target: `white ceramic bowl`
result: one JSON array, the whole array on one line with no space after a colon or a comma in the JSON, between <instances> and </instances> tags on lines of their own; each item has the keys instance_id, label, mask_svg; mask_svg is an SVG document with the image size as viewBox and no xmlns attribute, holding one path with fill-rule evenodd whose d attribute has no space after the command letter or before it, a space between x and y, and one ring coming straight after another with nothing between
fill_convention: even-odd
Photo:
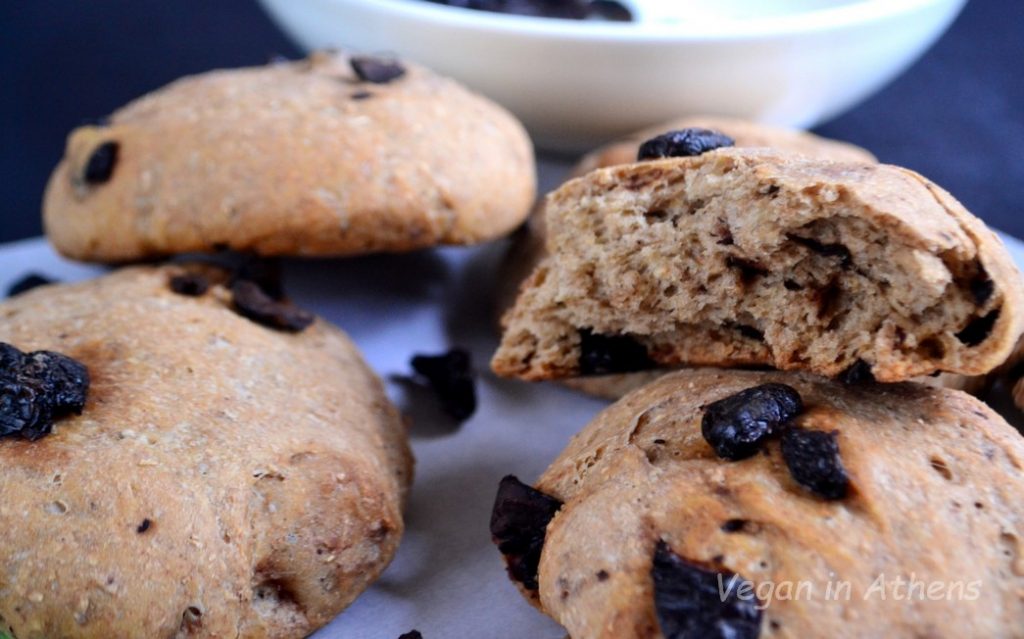
<instances>
[{"instance_id":1,"label":"white ceramic bowl","mask_svg":"<svg viewBox=\"0 0 1024 639\"><path fill-rule=\"evenodd\" d=\"M630 0L640 20L630 23L562 20L503 15L444 6L417 0L259 0L289 35L307 49L337 46L375 53L391 52L412 59L459 80L506 106L526 124L540 147L577 151L633 130L689 113L733 115L785 126L806 128L841 113L883 86L918 58L950 24L967 0Z\"/></svg>"}]
</instances>

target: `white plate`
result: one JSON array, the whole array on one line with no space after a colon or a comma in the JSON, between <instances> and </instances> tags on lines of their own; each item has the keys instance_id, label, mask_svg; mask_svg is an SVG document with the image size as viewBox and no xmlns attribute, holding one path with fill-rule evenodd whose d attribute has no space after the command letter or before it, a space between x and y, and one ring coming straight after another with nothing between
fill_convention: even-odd
<instances>
[{"instance_id":1,"label":"white plate","mask_svg":"<svg viewBox=\"0 0 1024 639\"><path fill-rule=\"evenodd\" d=\"M436 353L455 345L469 348L480 373L478 412L454 434L446 434L423 422L413 426L413 446L417 459L415 482L406 516L407 530L395 561L377 583L329 626L314 635L315 639L393 639L415 627L428 639L474 638L485 639L563 639L565 631L528 605L505 576L502 562L491 542L487 526L498 479L510 472L532 482L567 444L568 440L606 404L550 384L531 384L497 379L487 371L487 363L497 344L490 293L493 269L505 245L499 243L472 249L445 249L401 256L378 256L346 260L296 261L286 264L287 288L300 304L344 328L362 349L371 366L383 376L408 373L411 353ZM41 238L0 247L0 291L31 270L65 281L84 279L103 271L59 259ZM1024 243L1003 236L1018 265L1024 266Z\"/></svg>"},{"instance_id":2,"label":"white plate","mask_svg":"<svg viewBox=\"0 0 1024 639\"><path fill-rule=\"evenodd\" d=\"M540 147L581 150L626 133L676 117L695 114L720 114L806 129L840 113L876 91L912 63L950 24L967 0L644 0L642 22L630 23L561 20L503 15L448 7L417 0L259 0L283 29L306 49L342 46L369 52L396 52L464 82L512 110L527 126Z\"/></svg>"}]
</instances>

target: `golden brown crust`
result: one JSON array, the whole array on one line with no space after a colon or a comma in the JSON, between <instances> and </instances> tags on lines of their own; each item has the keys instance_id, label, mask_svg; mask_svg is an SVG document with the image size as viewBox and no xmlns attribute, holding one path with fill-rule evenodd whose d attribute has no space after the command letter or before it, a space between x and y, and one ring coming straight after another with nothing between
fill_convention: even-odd
<instances>
[{"instance_id":1,"label":"golden brown crust","mask_svg":"<svg viewBox=\"0 0 1024 639\"><path fill-rule=\"evenodd\" d=\"M50 349L72 356L87 366L93 382L83 415L58 421L54 434L35 442L9 438L0 440L0 526L5 531L0 544L0 616L19 639L60 637L295 638L306 636L345 608L390 562L402 533L401 504L411 477L411 457L400 417L348 338L321 319L299 334L284 334L253 323L230 310L227 290L218 285L200 299L172 294L166 281L179 267L126 269L90 282L41 288L0 304L0 339L24 350Z\"/></svg>"},{"instance_id":2,"label":"golden brown crust","mask_svg":"<svg viewBox=\"0 0 1024 639\"><path fill-rule=\"evenodd\" d=\"M229 248L271 255L341 255L383 251L404 251L441 244L472 244L504 235L523 221L535 196L535 182L532 146L520 124L502 108L419 66L406 63L407 75L386 84L359 82L345 56L320 53L300 62L213 72L181 79L116 111L107 126L78 128L69 137L66 154L49 181L44 206L46 230L57 250L71 258L118 263L169 254ZM119 143L118 159L108 182L90 186L81 181L84 167L93 151L106 140Z\"/></svg>"},{"instance_id":3,"label":"golden brown crust","mask_svg":"<svg viewBox=\"0 0 1024 639\"><path fill-rule=\"evenodd\" d=\"M549 254L530 277L505 321L506 330L492 366L499 374L527 379L551 379L578 375L579 328L603 334L628 334L645 346L657 365L766 365L836 376L862 358L880 381L899 381L938 371L975 375L988 372L1006 359L1022 331L1022 287L1019 272L997 237L940 188L908 170L884 165L836 163L758 149L726 148L695 157L661 160L596 170L561 187L547 198Z\"/></svg>"},{"instance_id":4,"label":"golden brown crust","mask_svg":"<svg viewBox=\"0 0 1024 639\"><path fill-rule=\"evenodd\" d=\"M967 394L912 384L844 386L806 374L704 370L670 373L605 410L575 438L539 480L537 488L566 503L548 527L539 570L540 600L545 612L564 625L573 637L627 639L660 637L652 599L651 558L659 538L685 558L735 572L757 584L772 583L778 587L763 614L762 635L781 638L839 636L886 637L1021 637L1024 608L1024 511L1018 496L1024 488L1024 441L1000 416ZM701 434L700 423L706 404L767 381L788 384L800 391L807 409L795 422L808 429L836 430L841 458L853 493L841 501L821 500L794 482L773 439L764 453L735 463L717 458ZM886 600L870 588L882 574L889 589L897 577L941 584L942 594L925 601L896 598L891 589ZM810 582L814 595L786 600L780 584ZM850 599L826 600L824 593L828 584L850 583ZM972 582L980 582L976 598L956 596L956 582L963 593ZM743 521L742 526L722 527L729 520Z\"/></svg>"}]
</instances>

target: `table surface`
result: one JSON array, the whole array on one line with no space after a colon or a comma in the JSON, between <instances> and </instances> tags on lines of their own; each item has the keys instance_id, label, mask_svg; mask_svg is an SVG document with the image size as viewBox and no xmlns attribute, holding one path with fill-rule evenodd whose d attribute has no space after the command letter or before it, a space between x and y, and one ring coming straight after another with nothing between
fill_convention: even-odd
<instances>
[{"instance_id":1,"label":"table surface","mask_svg":"<svg viewBox=\"0 0 1024 639\"><path fill-rule=\"evenodd\" d=\"M345 260L296 260L285 263L286 287L300 305L343 327L361 348L369 364L387 381L389 393L404 412L414 417L410 438L417 461L415 481L406 513L407 528L395 561L377 582L329 626L314 635L314 639L393 639L414 627L427 639L470 637L482 639L563 639L565 631L529 606L505 576L502 562L489 537L488 521L499 478L510 472L532 483L568 442L606 403L551 384L533 384L499 379L486 370L497 343L491 295L496 264L503 254L503 243L468 249L449 248L397 256L374 256ZM392 378L408 374L411 354L444 352L454 344L469 349L479 373L479 408L475 415L455 431L436 415L432 397L414 393ZM93 276L103 270L60 259L41 238L0 246L0 290L31 270L68 282ZM1024 265L1024 243L1007 237L1007 245L1019 265ZM1020 413L1006 413L1020 429Z\"/></svg>"},{"instance_id":2,"label":"table surface","mask_svg":"<svg viewBox=\"0 0 1024 639\"><path fill-rule=\"evenodd\" d=\"M4 80L0 110L3 143L0 147L0 202L0 242L38 235L41 194L50 171L62 153L66 133L75 126L108 113L127 101L183 75L215 68L261 64L273 54L299 55L252 0L177 0L106 0L102 2L47 0L43 2L0 2L0 37L6 52L0 59L0 75ZM1024 3L1019 0L972 0L944 38L903 76L859 107L817 129L820 133L866 146L883 161L913 168L947 188L990 225L1024 238L1024 216L1017 215L1024 200L1024 42Z\"/></svg>"}]
</instances>

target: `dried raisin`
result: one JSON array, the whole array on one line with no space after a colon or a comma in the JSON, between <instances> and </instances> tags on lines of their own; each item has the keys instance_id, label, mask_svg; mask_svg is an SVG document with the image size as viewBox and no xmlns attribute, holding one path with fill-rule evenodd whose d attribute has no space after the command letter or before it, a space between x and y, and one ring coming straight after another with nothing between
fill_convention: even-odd
<instances>
[{"instance_id":1,"label":"dried raisin","mask_svg":"<svg viewBox=\"0 0 1024 639\"><path fill-rule=\"evenodd\" d=\"M350 59L350 66L361 81L382 84L388 83L405 75L406 69L396 60L367 56L355 56Z\"/></svg>"},{"instance_id":2,"label":"dried raisin","mask_svg":"<svg viewBox=\"0 0 1024 639\"><path fill-rule=\"evenodd\" d=\"M781 443L782 455L793 479L804 488L828 500L838 500L846 497L849 489L849 480L841 460L836 431L828 432L795 427L788 429L783 433Z\"/></svg>"},{"instance_id":3,"label":"dried raisin","mask_svg":"<svg viewBox=\"0 0 1024 639\"><path fill-rule=\"evenodd\" d=\"M840 374L837 379L843 384L852 385L873 382L875 381L871 365L862 359L858 359Z\"/></svg>"},{"instance_id":4,"label":"dried raisin","mask_svg":"<svg viewBox=\"0 0 1024 639\"><path fill-rule=\"evenodd\" d=\"M733 146L736 142L730 137L718 132L699 128L689 128L668 132L647 140L640 146L637 157L638 161L671 157L684 157L697 156L714 149Z\"/></svg>"},{"instance_id":5,"label":"dried raisin","mask_svg":"<svg viewBox=\"0 0 1024 639\"><path fill-rule=\"evenodd\" d=\"M738 575L725 571L714 570L684 559L671 550L665 542L659 541L655 550L651 572L654 588L655 611L662 634L669 639L751 639L759 636L762 616L759 599L754 595L753 584Z\"/></svg>"},{"instance_id":6,"label":"dried raisin","mask_svg":"<svg viewBox=\"0 0 1024 639\"><path fill-rule=\"evenodd\" d=\"M95 185L107 182L112 175L119 155L119 143L111 141L107 141L96 147L88 159L83 171L83 179L85 183Z\"/></svg>"},{"instance_id":7,"label":"dried raisin","mask_svg":"<svg viewBox=\"0 0 1024 639\"><path fill-rule=\"evenodd\" d=\"M8 344L0 343L0 436L17 435L34 441L52 432L54 420L73 412L80 414L86 403L89 385L89 375L85 366L71 358L59 353L44 351L25 353Z\"/></svg>"},{"instance_id":8,"label":"dried raisin","mask_svg":"<svg viewBox=\"0 0 1024 639\"><path fill-rule=\"evenodd\" d=\"M89 378L87 369L80 362L59 353L48 351L36 351L23 356L22 361L21 374L39 381L56 407L75 412L80 412L86 403Z\"/></svg>"},{"instance_id":9,"label":"dried raisin","mask_svg":"<svg viewBox=\"0 0 1024 639\"><path fill-rule=\"evenodd\" d=\"M649 357L645 347L630 336L624 335L603 335L593 333L591 329L583 329L579 332L580 338L580 348L579 367L581 375L598 375L631 372L652 368L656 365Z\"/></svg>"},{"instance_id":10,"label":"dried raisin","mask_svg":"<svg viewBox=\"0 0 1024 639\"><path fill-rule=\"evenodd\" d=\"M784 384L770 383L750 388L712 403L705 409L701 426L703 436L718 456L732 460L744 459L756 453L764 441L774 434L780 427L803 411L802 399L796 390Z\"/></svg>"},{"instance_id":11,"label":"dried raisin","mask_svg":"<svg viewBox=\"0 0 1024 639\"><path fill-rule=\"evenodd\" d=\"M469 352L461 349L453 349L447 353L435 356L416 355L412 358L411 365L416 372L425 378L440 401L443 409L449 416L461 422L469 418L476 410L477 402L475 385Z\"/></svg>"},{"instance_id":12,"label":"dried raisin","mask_svg":"<svg viewBox=\"0 0 1024 639\"><path fill-rule=\"evenodd\" d=\"M537 572L548 525L563 503L519 481L516 477L509 475L501 480L493 507L490 523L492 538L501 553L505 556L510 577L530 590L538 589Z\"/></svg>"}]
</instances>

